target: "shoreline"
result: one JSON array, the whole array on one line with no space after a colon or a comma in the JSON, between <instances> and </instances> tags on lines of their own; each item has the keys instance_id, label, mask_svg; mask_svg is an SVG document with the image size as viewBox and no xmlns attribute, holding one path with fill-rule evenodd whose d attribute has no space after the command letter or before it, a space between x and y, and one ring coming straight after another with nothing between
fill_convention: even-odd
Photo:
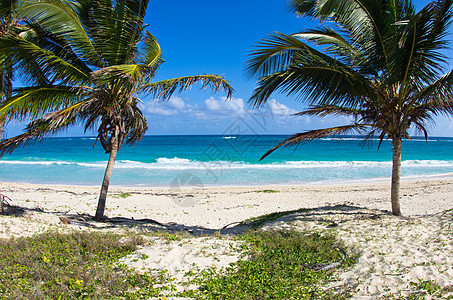
<instances>
[{"instance_id":1,"label":"shoreline","mask_svg":"<svg viewBox=\"0 0 453 300\"><path fill-rule=\"evenodd\" d=\"M338 179L334 180L326 180L309 182L291 183L276 183L264 184L260 183L256 184L243 184L239 185L235 184L227 185L229 184L202 184L202 188L241 188L245 187L250 188L278 187L299 186L323 186L340 185L344 184L346 185L363 184L390 183L391 177L379 177L377 178L347 179L345 180ZM101 182L98 184L57 183L41 182L36 183L24 181L14 181L0 180L0 193L1 191L1 186L5 184L19 184L43 186L63 186L86 187L90 188L99 187L100 189ZM421 175L401 176L401 182L422 181L427 181L446 180L453 179L453 173L441 173L443 174ZM150 185L140 184L134 185L110 184L109 188L132 188L155 189L163 189L171 187L171 181L167 185Z\"/></svg>"}]
</instances>

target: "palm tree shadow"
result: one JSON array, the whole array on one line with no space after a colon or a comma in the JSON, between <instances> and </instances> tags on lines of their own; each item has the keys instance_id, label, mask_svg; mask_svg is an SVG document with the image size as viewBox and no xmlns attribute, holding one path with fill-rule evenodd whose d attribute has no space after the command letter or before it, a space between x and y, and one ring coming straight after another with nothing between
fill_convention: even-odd
<instances>
[{"instance_id":1,"label":"palm tree shadow","mask_svg":"<svg viewBox=\"0 0 453 300\"><path fill-rule=\"evenodd\" d=\"M325 206L312 209L303 209L286 212L270 214L257 219L253 222L257 222L259 226L267 228L283 228L298 227L311 223L312 227L317 227L321 229L326 228L333 228L339 226L340 224L357 220L376 220L386 216L391 215L391 212L383 210L370 209L363 207L348 205L337 205L333 206Z\"/></svg>"},{"instance_id":2,"label":"palm tree shadow","mask_svg":"<svg viewBox=\"0 0 453 300\"><path fill-rule=\"evenodd\" d=\"M100 230L104 229L127 228L141 232L152 232L163 231L175 233L176 232L184 232L194 236L219 235L238 235L252 229L263 228L274 228L279 229L291 227L289 224L314 222L322 228L330 228L338 226L341 223L359 219L378 219L385 215L390 215L389 211L372 210L362 207L347 205L325 206L312 209L300 209L296 210L275 212L257 217L237 222L230 223L219 229L203 227L204 226L190 226L171 222L169 223L162 223L155 220L146 218L140 219L121 217L106 218L101 221L96 221L94 216L87 214L70 214L58 211L46 212L41 208L30 208L11 205L8 201L4 201L2 207L1 215L13 215L17 217L22 217L31 212L46 213L58 216L61 224L90 228Z\"/></svg>"},{"instance_id":3,"label":"palm tree shadow","mask_svg":"<svg viewBox=\"0 0 453 300\"><path fill-rule=\"evenodd\" d=\"M28 212L44 212L44 210L38 207L34 208L30 208L17 206L11 204L12 200L8 197L0 193L0 215L7 215L11 216L12 215L19 217L23 217Z\"/></svg>"},{"instance_id":4,"label":"palm tree shadow","mask_svg":"<svg viewBox=\"0 0 453 300\"><path fill-rule=\"evenodd\" d=\"M390 211L372 210L362 207L347 205L337 205L335 206L327 206L311 209L301 209L289 211L276 212L242 221L231 223L219 229L203 227L204 226L190 226L171 222L169 223L162 223L152 219L139 219L120 217L105 218L102 222L95 221L93 216L89 215L76 215L60 217L67 224L92 227L97 229L116 228L129 228L142 232L165 231L174 233L177 232L184 232L194 236L219 235L238 235L250 230L264 227L280 229L288 227L284 224L294 224L294 222L300 222L304 223L313 222L326 229L335 227L342 223L355 220L360 220L371 219L376 220L384 216L391 215Z\"/></svg>"}]
</instances>

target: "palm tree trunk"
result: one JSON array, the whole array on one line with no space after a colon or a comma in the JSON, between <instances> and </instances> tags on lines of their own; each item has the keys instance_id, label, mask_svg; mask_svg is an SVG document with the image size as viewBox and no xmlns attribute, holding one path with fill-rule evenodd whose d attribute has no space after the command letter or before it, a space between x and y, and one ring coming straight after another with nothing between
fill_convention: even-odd
<instances>
[{"instance_id":1,"label":"palm tree trunk","mask_svg":"<svg viewBox=\"0 0 453 300\"><path fill-rule=\"evenodd\" d=\"M402 138L393 138L392 141L393 148L392 169L391 195L392 210L392 214L397 216L401 216L400 205L400 198L399 194L400 190L400 184L401 162L401 148Z\"/></svg>"},{"instance_id":2,"label":"palm tree trunk","mask_svg":"<svg viewBox=\"0 0 453 300\"><path fill-rule=\"evenodd\" d=\"M102 184L96 212L95 216L95 220L101 220L104 216L106 201L107 194L109 186L111 176L115 162L118 150L118 130L115 131L112 136L112 142L111 149L108 163L105 171L104 178Z\"/></svg>"}]
</instances>

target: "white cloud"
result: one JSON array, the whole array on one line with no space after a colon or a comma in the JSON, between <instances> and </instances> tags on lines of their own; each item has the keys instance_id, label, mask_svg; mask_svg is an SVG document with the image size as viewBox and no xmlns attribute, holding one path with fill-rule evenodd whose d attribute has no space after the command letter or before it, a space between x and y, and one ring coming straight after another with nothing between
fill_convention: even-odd
<instances>
[{"instance_id":1,"label":"white cloud","mask_svg":"<svg viewBox=\"0 0 453 300\"><path fill-rule=\"evenodd\" d=\"M169 116L178 114L182 110L187 106L183 99L173 96L166 102L159 102L156 100L148 101L140 104L139 108L146 113L154 115Z\"/></svg>"},{"instance_id":2,"label":"white cloud","mask_svg":"<svg viewBox=\"0 0 453 300\"><path fill-rule=\"evenodd\" d=\"M267 104L258 110L248 109L245 102L242 98L232 98L228 100L224 97L217 98L211 97L205 100L200 106L196 104L192 105L180 97L172 96L168 102L148 101L139 106L145 114L165 116L182 116L188 120L193 119L200 120L221 121L219 120L233 119L239 117L249 119L265 118L272 122L271 120L279 124L283 124L291 122L298 122L298 118L287 118L292 114L297 113L297 110L291 108L279 102L275 99L270 99ZM309 123L309 118L304 120Z\"/></svg>"},{"instance_id":3,"label":"white cloud","mask_svg":"<svg viewBox=\"0 0 453 300\"><path fill-rule=\"evenodd\" d=\"M281 103L277 102L277 100L275 99L270 99L267 103L268 107L270 111L273 115L282 116L286 116L297 113L298 111L287 106Z\"/></svg>"},{"instance_id":4,"label":"white cloud","mask_svg":"<svg viewBox=\"0 0 453 300\"><path fill-rule=\"evenodd\" d=\"M169 109L164 107L159 103L153 102L149 102L151 103L142 104L140 108L141 109L146 113L154 115L170 116L178 113L177 110L173 109Z\"/></svg>"},{"instance_id":5,"label":"white cloud","mask_svg":"<svg viewBox=\"0 0 453 300\"><path fill-rule=\"evenodd\" d=\"M168 102L168 105L178 110L181 110L185 108L186 106L186 104L182 98L176 97L174 96L170 98Z\"/></svg>"},{"instance_id":6,"label":"white cloud","mask_svg":"<svg viewBox=\"0 0 453 300\"><path fill-rule=\"evenodd\" d=\"M239 98L231 98L229 101L224 98L220 100L217 100L213 97L209 97L211 98L205 100L205 106L208 111L223 115L243 115L245 112L244 106L245 106L243 99Z\"/></svg>"}]
</instances>

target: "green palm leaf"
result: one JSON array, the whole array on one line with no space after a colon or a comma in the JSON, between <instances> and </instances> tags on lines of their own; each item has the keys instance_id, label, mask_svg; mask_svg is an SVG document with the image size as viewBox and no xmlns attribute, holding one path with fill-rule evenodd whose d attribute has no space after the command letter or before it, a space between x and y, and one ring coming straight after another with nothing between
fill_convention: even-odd
<instances>
[{"instance_id":1,"label":"green palm leaf","mask_svg":"<svg viewBox=\"0 0 453 300\"><path fill-rule=\"evenodd\" d=\"M286 146L286 147L299 145L301 143L326 137L336 137L348 134L353 132L364 133L368 125L358 124L353 124L351 125L341 126L323 129L307 131L308 132L298 133L284 140L274 147L265 153L260 159L260 161L282 146Z\"/></svg>"},{"instance_id":2,"label":"green palm leaf","mask_svg":"<svg viewBox=\"0 0 453 300\"><path fill-rule=\"evenodd\" d=\"M78 5L76 2L61 0L24 0L19 7L19 15L39 21L41 25L47 28L57 34L64 36L71 41L74 50L83 58L90 61L96 65L102 65L102 60L91 41L77 15L76 10Z\"/></svg>"},{"instance_id":3,"label":"green palm leaf","mask_svg":"<svg viewBox=\"0 0 453 300\"><path fill-rule=\"evenodd\" d=\"M195 83L199 83L202 89L210 88L214 92L216 93L222 90L226 93L226 97L230 98L234 90L221 76L217 75L198 75L194 76L188 76L165 80L143 85L138 92L144 92L158 98L163 101L167 100L176 92L181 92L191 88Z\"/></svg>"},{"instance_id":4,"label":"green palm leaf","mask_svg":"<svg viewBox=\"0 0 453 300\"><path fill-rule=\"evenodd\" d=\"M26 88L17 90L18 93L10 99L0 105L0 117L6 117L23 119L27 117L31 117L34 118L42 116L43 113L49 112L78 102L84 96L81 92L83 89L64 86L47 86L49 87L31 88Z\"/></svg>"}]
</instances>

